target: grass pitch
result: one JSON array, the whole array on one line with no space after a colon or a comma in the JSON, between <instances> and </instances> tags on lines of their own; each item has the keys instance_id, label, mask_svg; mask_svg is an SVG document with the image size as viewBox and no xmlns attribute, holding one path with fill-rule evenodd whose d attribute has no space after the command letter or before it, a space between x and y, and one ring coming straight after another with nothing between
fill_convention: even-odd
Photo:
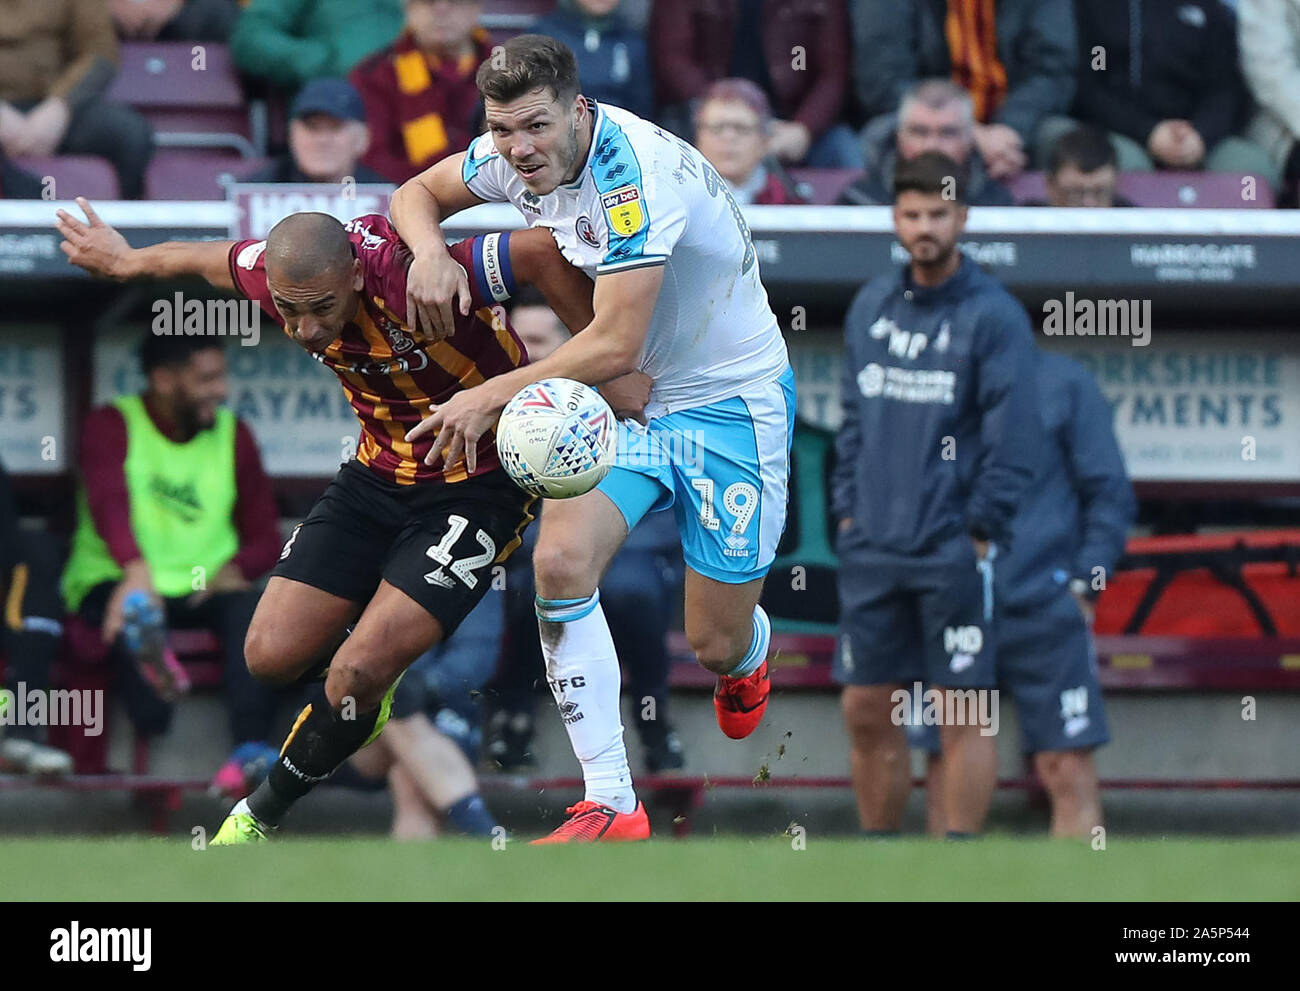
<instances>
[{"instance_id":1,"label":"grass pitch","mask_svg":"<svg viewBox=\"0 0 1300 991\"><path fill-rule=\"evenodd\" d=\"M529 848L521 840L495 851L487 841L453 840L404 845L376 838L284 839L266 846L195 851L185 839L0 839L0 900L238 900L1064 900L1300 900L1300 840L1128 839L1111 835L1105 851L1093 851L1088 844L1006 836L951 844L915 839L876 841L807 838L805 850L794 850L790 837L657 840L642 844Z\"/></svg>"}]
</instances>

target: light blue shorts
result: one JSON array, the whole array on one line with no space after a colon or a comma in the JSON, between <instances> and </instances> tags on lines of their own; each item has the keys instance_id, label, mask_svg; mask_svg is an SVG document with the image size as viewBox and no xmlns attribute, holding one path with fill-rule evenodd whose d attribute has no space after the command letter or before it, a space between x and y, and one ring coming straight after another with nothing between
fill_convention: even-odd
<instances>
[{"instance_id":1,"label":"light blue shorts","mask_svg":"<svg viewBox=\"0 0 1300 991\"><path fill-rule=\"evenodd\" d=\"M630 530L647 512L673 507L681 537L685 564L700 574L722 582L739 584L764 576L772 564L786 522L790 453L796 408L793 370L788 367L779 379L754 388L737 397L655 418L645 427L633 421L620 422L616 464L598 487L620 508Z\"/></svg>"}]
</instances>

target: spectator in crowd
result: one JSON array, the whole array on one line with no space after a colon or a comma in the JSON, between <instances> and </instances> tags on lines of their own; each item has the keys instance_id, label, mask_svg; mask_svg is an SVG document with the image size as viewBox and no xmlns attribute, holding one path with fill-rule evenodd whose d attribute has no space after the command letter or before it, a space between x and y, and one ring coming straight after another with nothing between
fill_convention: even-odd
<instances>
[{"instance_id":1,"label":"spectator in crowd","mask_svg":"<svg viewBox=\"0 0 1300 991\"><path fill-rule=\"evenodd\" d=\"M395 807L391 834L397 839L427 839L437 835L441 822L466 835L491 836L498 825L481 798L475 770L481 737L479 718L481 690L495 672L500 653L504 623L504 594L495 588L480 601L450 639L430 650L410 667L398 686L392 704L392 715L382 734L368 747L354 756L335 782L373 787L387 781Z\"/></svg>"},{"instance_id":2,"label":"spectator in crowd","mask_svg":"<svg viewBox=\"0 0 1300 991\"><path fill-rule=\"evenodd\" d=\"M601 600L627 680L627 690L636 712L635 724L643 747L646 769L655 772L680 769L686 763L683 746L669 719L667 632L684 578L679 536L671 512L652 512L635 527L599 585ZM535 614L532 553L539 527L535 525L524 532L523 545L508 559L506 577L506 627L509 632L496 685L497 710L492 717L488 755L503 770L514 770L530 762L536 687L545 672ZM533 361L542 359L565 341L569 334L538 293L526 289L517 295L509 319Z\"/></svg>"},{"instance_id":3,"label":"spectator in crowd","mask_svg":"<svg viewBox=\"0 0 1300 991\"><path fill-rule=\"evenodd\" d=\"M851 769L862 826L870 834L891 834L899 831L911 781L906 732L894 719L898 696L923 680L945 694L943 712L954 712L955 691L993 689L996 677L992 586L994 561L1008 542L1011 518L1031 479L1041 438L1035 408L1032 329L1023 307L958 248L968 211L956 161L931 151L900 164L895 176L894 222L898 238L911 260L899 270L874 279L857 294L847 314L843 389L844 421L837 438L831 509L837 521L842 639L833 674L844 687L842 701L851 750ZM993 737L976 720L940 725L944 768L939 785L948 837L980 832L996 784L997 758Z\"/></svg>"},{"instance_id":4,"label":"spectator in crowd","mask_svg":"<svg viewBox=\"0 0 1300 991\"><path fill-rule=\"evenodd\" d=\"M363 162L390 180L400 184L446 156L464 150L482 128L483 114L475 77L478 67L492 53L488 34L478 24L483 9L480 0L406 0L406 29L394 44L364 60L349 76L364 100L373 140Z\"/></svg>"},{"instance_id":5,"label":"spectator in crowd","mask_svg":"<svg viewBox=\"0 0 1300 991\"><path fill-rule=\"evenodd\" d=\"M1050 797L1052 835L1088 838L1103 818L1093 751L1110 740L1091 635L1095 601L1106 577L1114 572L1136 513L1136 502L1114 431L1110 409L1094 378L1081 364L1061 354L1038 350L1034 358L1038 405L1046 439L1030 488L1025 492L1012 521L1015 543L999 558L996 572L998 685L1016 701L1023 748ZM942 797L932 790L927 801L931 834L943 835ZM937 738L928 734L931 782L942 781L943 768Z\"/></svg>"},{"instance_id":6,"label":"spectator in crowd","mask_svg":"<svg viewBox=\"0 0 1300 991\"><path fill-rule=\"evenodd\" d=\"M1105 133L1094 127L1080 126L1062 135L1050 149L1046 177L1047 201L1026 201L1026 206L1083 207L1105 208L1114 207L1132 207L1132 202L1117 193L1118 159L1114 146Z\"/></svg>"},{"instance_id":7,"label":"spectator in crowd","mask_svg":"<svg viewBox=\"0 0 1300 991\"><path fill-rule=\"evenodd\" d=\"M145 171L154 150L149 125L135 110L103 99L117 69L118 47L106 6L91 0L15 0L5 6L4 46L0 54L0 148L10 157L62 154L98 155L108 159L116 170L123 197L135 199L142 195Z\"/></svg>"},{"instance_id":8,"label":"spectator in crowd","mask_svg":"<svg viewBox=\"0 0 1300 991\"><path fill-rule=\"evenodd\" d=\"M344 79L322 78L308 82L298 93L291 106L288 134L289 149L263 168L242 178L243 182L302 183L337 183L350 176L358 183L386 183L387 179L359 161L370 143L364 105L357 91Z\"/></svg>"},{"instance_id":9,"label":"spectator in crowd","mask_svg":"<svg viewBox=\"0 0 1300 991\"><path fill-rule=\"evenodd\" d=\"M622 0L560 0L555 10L537 22L531 31L559 39L575 53L584 95L620 107L646 119L654 117L654 93L649 54L644 32L631 27L625 18Z\"/></svg>"},{"instance_id":10,"label":"spectator in crowd","mask_svg":"<svg viewBox=\"0 0 1300 991\"><path fill-rule=\"evenodd\" d=\"M39 199L43 190L41 179L16 165L0 150L0 199Z\"/></svg>"},{"instance_id":11,"label":"spectator in crowd","mask_svg":"<svg viewBox=\"0 0 1300 991\"><path fill-rule=\"evenodd\" d=\"M79 620L78 654L98 649L98 657L82 657L83 662L107 659L138 733L147 737L165 732L171 722L171 700L185 688L184 674L165 647L166 627L210 628L220 640L231 732L236 748L217 780L223 788L237 770L276 753L268 746L279 695L251 677L244 662L244 640L259 594L252 584L269 570L279 555L278 514L251 430L220 405L227 395L227 369L222 337L149 334L141 347L140 362L148 384L142 394L124 396L91 412L82 429L79 462L81 473L77 526L61 585L67 607Z\"/></svg>"},{"instance_id":12,"label":"spectator in crowd","mask_svg":"<svg viewBox=\"0 0 1300 991\"><path fill-rule=\"evenodd\" d=\"M767 144L772 122L770 108L763 92L756 84L744 79L727 79L711 84L697 104L694 121L695 125L694 144L728 184L736 201L741 204L787 204L805 202L795 189L793 182L775 158L768 155Z\"/></svg>"},{"instance_id":13,"label":"spectator in crowd","mask_svg":"<svg viewBox=\"0 0 1300 991\"><path fill-rule=\"evenodd\" d=\"M1237 63L1236 30L1232 13L1217 0L1089 0L1076 6L1081 63L1073 117L1106 130L1116 146L1120 171L1148 171L1159 168L1259 174L1276 188L1281 171L1258 144L1235 134L1246 107L1244 88ZM1040 149L1049 149L1060 134L1075 127L1076 119L1057 117L1043 122Z\"/></svg>"},{"instance_id":14,"label":"spectator in crowd","mask_svg":"<svg viewBox=\"0 0 1300 991\"><path fill-rule=\"evenodd\" d=\"M1241 69L1258 109L1246 133L1267 152L1280 179L1279 205L1295 206L1300 198L1300 87L1300 0L1242 0L1237 12Z\"/></svg>"},{"instance_id":15,"label":"spectator in crowd","mask_svg":"<svg viewBox=\"0 0 1300 991\"><path fill-rule=\"evenodd\" d=\"M17 504L7 475L0 465L0 600L3 604L3 621L0 625L0 659L5 669L4 688L13 695L8 700L0 694L0 705L21 705L20 701L49 690L52 665L61 641L63 608L57 592L58 554L55 544L46 533L20 530ZM5 717L0 707L0 769L35 774L67 774L74 768L71 755L50 745L45 725L29 725L14 712Z\"/></svg>"},{"instance_id":16,"label":"spectator in crowd","mask_svg":"<svg viewBox=\"0 0 1300 991\"><path fill-rule=\"evenodd\" d=\"M723 78L748 78L766 92L775 112L769 139L769 151L785 163L828 168L862 168L861 150L851 129L840 121L848 84L850 61L848 22L844 0L826 0L815 5L796 0L722 0L706 5L680 0L658 0L651 10L650 39L661 121L680 135L689 133L692 108L711 83Z\"/></svg>"},{"instance_id":17,"label":"spectator in crowd","mask_svg":"<svg viewBox=\"0 0 1300 991\"><path fill-rule=\"evenodd\" d=\"M1065 113L1074 94L1077 50L1071 0L980 0L857 0L853 7L856 62L855 83L861 108L869 119L893 112L905 94L920 80L933 77L950 78L969 93L973 102L974 140L989 175L996 180L1010 179L1027 167L1028 156L1037 139L1036 130L1047 115Z\"/></svg>"},{"instance_id":18,"label":"spectator in crowd","mask_svg":"<svg viewBox=\"0 0 1300 991\"><path fill-rule=\"evenodd\" d=\"M975 153L975 125L971 98L965 90L942 78L921 83L904 97L897 113L879 117L864 130L864 144L867 154L867 173L841 193L840 203L851 205L879 205L893 202L894 175L900 161L909 161L926 152L938 152L952 159L961 169L969 204L980 206L1014 206L1014 198L1007 187L990 176L981 157Z\"/></svg>"},{"instance_id":19,"label":"spectator in crowd","mask_svg":"<svg viewBox=\"0 0 1300 991\"><path fill-rule=\"evenodd\" d=\"M239 6L236 0L109 0L109 8L119 37L131 41L184 41L227 42L239 14Z\"/></svg>"},{"instance_id":20,"label":"spectator in crowd","mask_svg":"<svg viewBox=\"0 0 1300 991\"><path fill-rule=\"evenodd\" d=\"M403 27L403 0L249 0L238 20L230 38L231 55L242 73L294 92L310 79L325 76L344 77L360 60L392 43Z\"/></svg>"}]
</instances>

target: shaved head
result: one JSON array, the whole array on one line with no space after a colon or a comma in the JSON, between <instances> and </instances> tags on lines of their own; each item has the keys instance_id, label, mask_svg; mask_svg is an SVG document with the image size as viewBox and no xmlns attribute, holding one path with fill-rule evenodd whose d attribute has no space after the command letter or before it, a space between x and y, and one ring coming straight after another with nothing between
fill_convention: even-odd
<instances>
[{"instance_id":1,"label":"shaved head","mask_svg":"<svg viewBox=\"0 0 1300 991\"><path fill-rule=\"evenodd\" d=\"M364 280L360 263L354 256L348 235L343 225L333 217L323 213L305 212L293 214L280 221L267 235L265 256L267 283L274 304L287 329L294 338L314 353L322 351L339 338L348 322L354 318L360 306Z\"/></svg>"},{"instance_id":2,"label":"shaved head","mask_svg":"<svg viewBox=\"0 0 1300 991\"><path fill-rule=\"evenodd\" d=\"M275 280L290 283L301 283L326 275L337 275L351 268L353 257L350 241L342 223L330 215L316 212L303 212L290 215L275 225L268 234L266 245L266 264L269 274L273 269Z\"/></svg>"}]
</instances>

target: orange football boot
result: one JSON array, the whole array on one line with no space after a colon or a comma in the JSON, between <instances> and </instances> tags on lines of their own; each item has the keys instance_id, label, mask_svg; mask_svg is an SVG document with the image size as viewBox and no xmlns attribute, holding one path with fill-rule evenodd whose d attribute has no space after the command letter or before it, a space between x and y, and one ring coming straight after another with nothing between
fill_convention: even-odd
<instances>
[{"instance_id":1,"label":"orange football boot","mask_svg":"<svg viewBox=\"0 0 1300 991\"><path fill-rule=\"evenodd\" d=\"M770 694L769 664L765 660L762 665L750 675L739 678L719 676L714 695L715 713L719 727L727 737L738 740L747 737L756 729L762 720Z\"/></svg>"},{"instance_id":2,"label":"orange football boot","mask_svg":"<svg viewBox=\"0 0 1300 991\"><path fill-rule=\"evenodd\" d=\"M649 822L643 803L639 802L632 813L620 813L611 807L585 800L565 809L570 818L547 836L531 841L530 845L541 845L566 843L636 841L649 839L650 833Z\"/></svg>"}]
</instances>

